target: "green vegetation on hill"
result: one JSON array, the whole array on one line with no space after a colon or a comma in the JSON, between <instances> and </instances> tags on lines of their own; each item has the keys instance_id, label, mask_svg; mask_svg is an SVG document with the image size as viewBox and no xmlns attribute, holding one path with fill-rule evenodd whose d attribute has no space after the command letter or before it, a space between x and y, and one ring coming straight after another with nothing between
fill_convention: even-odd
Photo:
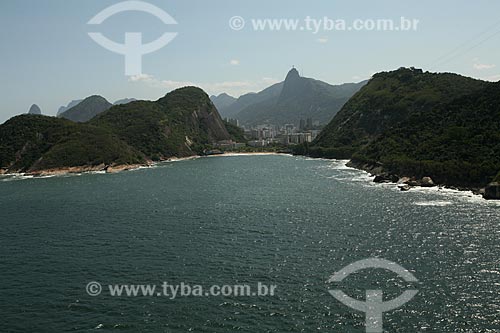
<instances>
[{"instance_id":1,"label":"green vegetation on hill","mask_svg":"<svg viewBox=\"0 0 500 333\"><path fill-rule=\"evenodd\" d=\"M297 149L297 153L319 157L352 159L353 165L369 170L378 169L401 176L431 176L437 183L468 187L483 186L492 180L500 169L500 84L490 83L447 73L442 74L424 73L420 70L403 68L393 72L376 74L370 82L351 99L309 147L303 145Z\"/></svg>"},{"instance_id":2,"label":"green vegetation on hill","mask_svg":"<svg viewBox=\"0 0 500 333\"><path fill-rule=\"evenodd\" d=\"M177 156L190 156L200 153L214 142L231 138L219 114L207 95L199 88L187 87L173 91L156 102L138 101L123 105L115 106L86 123L76 123L62 118L28 115L15 117L0 126L0 168L12 172L22 172L65 167L128 164L144 163L148 160L156 160Z\"/></svg>"},{"instance_id":3,"label":"green vegetation on hill","mask_svg":"<svg viewBox=\"0 0 500 333\"><path fill-rule=\"evenodd\" d=\"M193 87L187 87L176 90L155 102L139 101L113 107L106 112L93 119L90 123L108 130L114 133L124 141L149 157L155 159L176 156L188 156L200 153L215 141L230 139L230 137L218 113L209 98L203 90Z\"/></svg>"},{"instance_id":4,"label":"green vegetation on hill","mask_svg":"<svg viewBox=\"0 0 500 333\"><path fill-rule=\"evenodd\" d=\"M386 130L406 120L410 115L417 114L423 115L438 105L486 87L487 83L458 75L448 73L440 74L424 72L420 70L411 68L402 68L396 71L378 73L356 94L349 100L341 110L320 134L313 144L311 151L315 154L320 155L324 152L332 157L348 158L358 150L369 143L375 138ZM425 117L420 120L426 122Z\"/></svg>"},{"instance_id":5,"label":"green vegetation on hill","mask_svg":"<svg viewBox=\"0 0 500 333\"><path fill-rule=\"evenodd\" d=\"M102 164L130 164L141 163L145 161L144 155L127 145L107 131L85 124L77 124L68 120L44 116L22 115L10 119L0 126L0 168L7 169L11 171L33 171L54 168L78 166L94 166Z\"/></svg>"},{"instance_id":6,"label":"green vegetation on hill","mask_svg":"<svg viewBox=\"0 0 500 333\"><path fill-rule=\"evenodd\" d=\"M232 140L236 142L243 143L244 143L248 141L245 137L243 128L240 127L232 124L226 121L223 121L224 124Z\"/></svg>"},{"instance_id":7,"label":"green vegetation on hill","mask_svg":"<svg viewBox=\"0 0 500 333\"><path fill-rule=\"evenodd\" d=\"M172 136L168 136L168 131L163 132L162 128L167 122L165 114L159 110L158 106L154 102L144 101L139 101L123 105L114 106L105 113L91 120L90 123L96 126L107 129L115 134L128 144L149 156L164 155L175 156L177 147L182 145L183 138Z\"/></svg>"},{"instance_id":8,"label":"green vegetation on hill","mask_svg":"<svg viewBox=\"0 0 500 333\"><path fill-rule=\"evenodd\" d=\"M373 165L381 163L387 171L401 175L430 176L439 183L450 184L461 186L480 186L485 185L494 179L500 169L500 83L491 83L486 88L455 100L449 103L440 105L424 113L415 113L394 128L388 130L363 149L353 155L354 163L367 163Z\"/></svg>"}]
</instances>

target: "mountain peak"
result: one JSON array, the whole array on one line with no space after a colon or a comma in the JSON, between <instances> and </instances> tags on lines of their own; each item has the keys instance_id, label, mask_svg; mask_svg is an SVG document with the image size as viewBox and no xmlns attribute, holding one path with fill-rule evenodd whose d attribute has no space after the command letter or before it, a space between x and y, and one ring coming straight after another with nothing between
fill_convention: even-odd
<instances>
[{"instance_id":1,"label":"mountain peak","mask_svg":"<svg viewBox=\"0 0 500 333\"><path fill-rule=\"evenodd\" d=\"M58 116L68 110L77 105L84 100L80 99L78 100L73 100L70 102L69 102L67 106L62 106L58 109L57 113L57 117Z\"/></svg>"},{"instance_id":2,"label":"mountain peak","mask_svg":"<svg viewBox=\"0 0 500 333\"><path fill-rule=\"evenodd\" d=\"M137 101L137 99L133 98L123 98L125 99L121 99L114 102L113 105L122 105Z\"/></svg>"},{"instance_id":3,"label":"mountain peak","mask_svg":"<svg viewBox=\"0 0 500 333\"><path fill-rule=\"evenodd\" d=\"M226 108L232 105L237 99L231 96L226 93L222 93L217 96L211 96L210 98L218 110Z\"/></svg>"},{"instance_id":4,"label":"mountain peak","mask_svg":"<svg viewBox=\"0 0 500 333\"><path fill-rule=\"evenodd\" d=\"M59 114L59 117L65 118L71 120L75 122L85 122L91 119L97 115L107 110L113 106L112 104L107 101L104 97L97 95L93 95L86 98L82 101L76 105L69 109Z\"/></svg>"},{"instance_id":5,"label":"mountain peak","mask_svg":"<svg viewBox=\"0 0 500 333\"><path fill-rule=\"evenodd\" d=\"M28 112L30 114L35 114L40 115L42 114L41 110L39 106L35 104L33 104L30 108Z\"/></svg>"},{"instance_id":6,"label":"mountain peak","mask_svg":"<svg viewBox=\"0 0 500 333\"><path fill-rule=\"evenodd\" d=\"M92 100L107 101L105 98L99 95L92 95L84 99L84 101Z\"/></svg>"},{"instance_id":7,"label":"mountain peak","mask_svg":"<svg viewBox=\"0 0 500 333\"><path fill-rule=\"evenodd\" d=\"M293 79L300 78L300 77L299 73L295 67L292 67L292 68L288 73L286 77L285 81L288 81Z\"/></svg>"},{"instance_id":8,"label":"mountain peak","mask_svg":"<svg viewBox=\"0 0 500 333\"><path fill-rule=\"evenodd\" d=\"M298 96L305 91L307 85L310 80L308 79L302 78L296 68L293 67L288 73L284 82L284 85L280 95L280 101L289 98L293 98L294 96Z\"/></svg>"}]
</instances>

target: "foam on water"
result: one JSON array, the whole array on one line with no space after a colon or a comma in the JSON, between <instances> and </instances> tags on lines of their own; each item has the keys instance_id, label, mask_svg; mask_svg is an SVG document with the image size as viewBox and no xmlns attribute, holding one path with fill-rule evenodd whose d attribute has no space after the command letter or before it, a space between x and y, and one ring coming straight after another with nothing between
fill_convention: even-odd
<instances>
[{"instance_id":1,"label":"foam on water","mask_svg":"<svg viewBox=\"0 0 500 333\"><path fill-rule=\"evenodd\" d=\"M156 163L154 164L160 164L167 163L178 162L192 160L200 158L200 156L190 156L192 157L175 158L171 158L167 160Z\"/></svg>"},{"instance_id":2,"label":"foam on water","mask_svg":"<svg viewBox=\"0 0 500 333\"><path fill-rule=\"evenodd\" d=\"M414 204L418 206L433 206L442 207L446 206L451 205L454 203L450 201L440 201L436 200L438 201L425 201L415 202Z\"/></svg>"},{"instance_id":3,"label":"foam on water","mask_svg":"<svg viewBox=\"0 0 500 333\"><path fill-rule=\"evenodd\" d=\"M416 205L425 206L432 206L441 207L451 205L453 201L495 206L500 206L500 200L485 200L482 196L471 191L464 191L437 186L435 187L414 187L409 191L401 191L397 184L391 183L383 183L379 184L372 181L376 178L366 171L357 169L347 166L348 160L311 159L312 160L324 160L330 162L326 168L337 171L336 173L325 178L346 182L357 182L364 186L377 187L382 187L392 191L397 191L404 195L411 195L416 193L437 195L447 200L440 200L425 202L417 202ZM310 157L305 159L310 161Z\"/></svg>"},{"instance_id":4,"label":"foam on water","mask_svg":"<svg viewBox=\"0 0 500 333\"><path fill-rule=\"evenodd\" d=\"M350 161L348 160L333 160L330 166L332 169L341 170L347 170L360 171L356 169L351 167L348 167L347 164Z\"/></svg>"},{"instance_id":5,"label":"foam on water","mask_svg":"<svg viewBox=\"0 0 500 333\"><path fill-rule=\"evenodd\" d=\"M229 157L248 156L278 156L276 155L283 156L294 156L290 154L278 153L268 153L264 152L260 153L256 152L258 153L227 153L215 155L210 155L205 157Z\"/></svg>"},{"instance_id":6,"label":"foam on water","mask_svg":"<svg viewBox=\"0 0 500 333\"><path fill-rule=\"evenodd\" d=\"M327 177L327 178L345 182L356 182L366 186L372 186L374 177L368 173L362 170L360 170L347 166L348 160L325 160L330 163L324 167L331 170L339 171L332 175Z\"/></svg>"},{"instance_id":7,"label":"foam on water","mask_svg":"<svg viewBox=\"0 0 500 333\"><path fill-rule=\"evenodd\" d=\"M10 181L19 180L31 179L35 177L31 175L27 175L23 173L18 173L16 174L12 174L4 175L0 176L0 181L6 182Z\"/></svg>"}]
</instances>

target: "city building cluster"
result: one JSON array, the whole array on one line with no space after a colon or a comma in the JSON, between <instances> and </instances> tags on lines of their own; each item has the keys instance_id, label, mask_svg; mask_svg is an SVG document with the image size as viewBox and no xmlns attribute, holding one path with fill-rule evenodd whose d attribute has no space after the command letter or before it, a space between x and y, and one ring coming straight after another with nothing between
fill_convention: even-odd
<instances>
[{"instance_id":1,"label":"city building cluster","mask_svg":"<svg viewBox=\"0 0 500 333\"><path fill-rule=\"evenodd\" d=\"M248 145L254 147L279 146L287 146L301 144L307 142L311 142L316 138L320 131L320 125L319 121L315 121L311 118L306 119L301 119L298 127L294 124L286 124L281 126L269 124L265 124L249 127L244 127L246 137L249 138Z\"/></svg>"}]
</instances>

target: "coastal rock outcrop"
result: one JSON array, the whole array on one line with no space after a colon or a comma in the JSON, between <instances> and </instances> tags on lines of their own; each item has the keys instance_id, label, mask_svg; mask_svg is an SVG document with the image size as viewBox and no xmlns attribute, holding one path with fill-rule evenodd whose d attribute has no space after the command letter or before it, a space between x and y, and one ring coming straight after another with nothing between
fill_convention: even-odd
<instances>
[{"instance_id":1,"label":"coastal rock outcrop","mask_svg":"<svg viewBox=\"0 0 500 333\"><path fill-rule=\"evenodd\" d=\"M483 197L488 200L500 200L500 184L499 182L495 182L488 185L487 185L484 191Z\"/></svg>"},{"instance_id":2,"label":"coastal rock outcrop","mask_svg":"<svg viewBox=\"0 0 500 333\"><path fill-rule=\"evenodd\" d=\"M418 179L407 177L402 177L400 178L396 175L385 172L380 173L374 173L375 177L373 181L376 183L396 183L398 187L401 191L409 191L413 187L433 187L438 186L434 182L431 177L423 177L422 179Z\"/></svg>"},{"instance_id":3,"label":"coastal rock outcrop","mask_svg":"<svg viewBox=\"0 0 500 333\"><path fill-rule=\"evenodd\" d=\"M400 178L394 175L383 173L385 174L379 174L375 176L374 181L376 183L394 183L398 182L399 179Z\"/></svg>"},{"instance_id":4,"label":"coastal rock outcrop","mask_svg":"<svg viewBox=\"0 0 500 333\"><path fill-rule=\"evenodd\" d=\"M409 191L411 188L411 186L407 184L402 183L404 184L399 184L398 187L401 191Z\"/></svg>"},{"instance_id":5,"label":"coastal rock outcrop","mask_svg":"<svg viewBox=\"0 0 500 333\"><path fill-rule=\"evenodd\" d=\"M420 182L420 186L423 187L432 187L436 186L434 182L431 177L423 177L421 181Z\"/></svg>"}]
</instances>

